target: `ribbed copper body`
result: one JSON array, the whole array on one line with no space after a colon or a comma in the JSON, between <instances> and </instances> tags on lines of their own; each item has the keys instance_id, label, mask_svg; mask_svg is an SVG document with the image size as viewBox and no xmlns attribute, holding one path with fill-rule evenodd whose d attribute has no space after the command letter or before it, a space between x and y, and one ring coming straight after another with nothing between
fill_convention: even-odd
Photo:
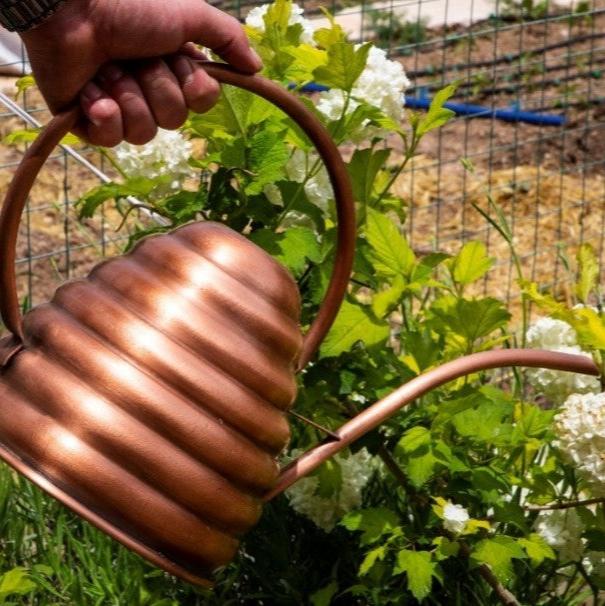
<instances>
[{"instance_id":1,"label":"ribbed copper body","mask_svg":"<svg viewBox=\"0 0 605 606\"><path fill-rule=\"evenodd\" d=\"M85 279L64 284L49 303L36 308L24 317L25 346L2 371L0 385L0 442L20 460L113 527L114 534L126 534L145 547L136 549L148 558L155 551L182 576L203 578L232 559L238 547L238 536L255 525L261 512L261 496L274 486L279 472L275 457L288 442L289 430L284 411L292 404L296 390L294 367L303 339L298 325L299 299L297 288L289 273L258 247L223 225L197 222L165 235L145 239L128 255L102 263Z\"/></svg>"},{"instance_id":2,"label":"ribbed copper body","mask_svg":"<svg viewBox=\"0 0 605 606\"><path fill-rule=\"evenodd\" d=\"M9 187L0 216L0 316L10 335L0 340L0 457L90 522L162 568L192 582L206 584L213 570L228 563L237 551L238 537L258 522L264 497L276 486L279 472L275 457L286 446L290 431L284 414L296 396L295 372L311 358L332 324L345 293L354 256L355 214L351 188L346 168L329 134L304 104L285 89L258 76L243 75L224 65L204 63L204 68L217 80L245 88L280 106L307 133L325 163L334 189L338 218L336 260L323 304L303 340L299 325L300 302L297 287L289 272L252 242L223 225L209 222L189 224L169 234L145 238L130 254L99 264L85 280L73 281L59 288L52 300L21 317L15 272L16 246L21 215L34 180L50 153L81 116L78 106L56 116L27 151Z\"/></svg>"}]
</instances>

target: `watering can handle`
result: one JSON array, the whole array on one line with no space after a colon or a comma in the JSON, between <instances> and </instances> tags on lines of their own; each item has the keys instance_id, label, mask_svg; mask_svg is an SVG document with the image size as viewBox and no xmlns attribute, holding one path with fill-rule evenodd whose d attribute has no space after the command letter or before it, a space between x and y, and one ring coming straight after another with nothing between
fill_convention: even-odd
<instances>
[{"instance_id":1,"label":"watering can handle","mask_svg":"<svg viewBox=\"0 0 605 606\"><path fill-rule=\"evenodd\" d=\"M299 368L304 367L316 350L329 330L345 295L353 263L356 233L355 214L352 190L347 171L338 149L323 125L305 106L299 99L275 83L257 75L242 74L227 65L209 62L201 62L204 68L210 76L222 83L236 86L254 93L271 102L281 109L301 127L315 146L326 167L333 188L337 211L338 223L337 247L333 272L324 300L316 318L305 338L299 361ZM17 236L22 213L28 196L39 172L53 150L73 127L81 116L80 107L74 107L54 117L27 151L16 171L7 193L0 217L0 314L5 325L18 341L23 341L22 320L17 292L15 268Z\"/></svg>"}]
</instances>

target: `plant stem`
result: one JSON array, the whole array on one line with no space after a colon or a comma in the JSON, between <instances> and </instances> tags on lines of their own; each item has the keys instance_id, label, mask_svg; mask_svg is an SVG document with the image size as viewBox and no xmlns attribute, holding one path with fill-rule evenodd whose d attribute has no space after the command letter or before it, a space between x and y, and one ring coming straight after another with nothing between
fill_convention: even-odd
<instances>
[{"instance_id":1,"label":"plant stem","mask_svg":"<svg viewBox=\"0 0 605 606\"><path fill-rule=\"evenodd\" d=\"M534 505L527 505L523 508L528 511L540 511L559 510L583 506L601 503L605 503L605 497L601 497L597 498L593 498L584 500L578 500L556 503L542 506Z\"/></svg>"}]
</instances>

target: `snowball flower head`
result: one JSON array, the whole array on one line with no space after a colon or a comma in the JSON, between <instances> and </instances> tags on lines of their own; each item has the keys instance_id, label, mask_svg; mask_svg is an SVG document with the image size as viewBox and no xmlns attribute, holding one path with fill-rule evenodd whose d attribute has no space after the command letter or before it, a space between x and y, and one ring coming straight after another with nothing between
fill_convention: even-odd
<instances>
[{"instance_id":1,"label":"snowball flower head","mask_svg":"<svg viewBox=\"0 0 605 606\"><path fill-rule=\"evenodd\" d=\"M159 129L155 139L142 146L138 146L123 142L114 149L116 159L120 167L128 177L140 176L150 178L155 178L163 176L171 176L173 179L168 188L174 190L180 189L184 180L192 174L188 161L192 154L192 148L190 142L178 131Z\"/></svg>"},{"instance_id":2,"label":"snowball flower head","mask_svg":"<svg viewBox=\"0 0 605 606\"><path fill-rule=\"evenodd\" d=\"M339 454L334 457L333 461L341 466L342 482L339 490L328 497L316 494L320 479L314 476L302 478L286 491L286 495L293 509L312 520L317 526L328 532L332 530L340 519L349 511L361 506L363 489L373 474L375 468L374 459L365 448L356 453L346 456ZM300 453L294 450L291 456L296 456Z\"/></svg>"},{"instance_id":3,"label":"snowball flower head","mask_svg":"<svg viewBox=\"0 0 605 606\"><path fill-rule=\"evenodd\" d=\"M313 23L303 17L303 8L292 2L288 26L299 24L302 26L302 32L300 40L302 43L313 44L313 38L315 27ZM255 29L261 32L265 32L265 26L264 17L268 11L270 4L263 4L252 9L248 14L245 21L246 25Z\"/></svg>"},{"instance_id":4,"label":"snowball flower head","mask_svg":"<svg viewBox=\"0 0 605 606\"><path fill-rule=\"evenodd\" d=\"M379 109L386 115L398 122L403 118L404 93L410 83L401 64L397 61L388 60L385 50L371 46L366 66L352 89L352 96L358 98ZM334 89L320 94L317 109L332 121L340 118L345 104L345 93L340 90ZM352 98L346 113L352 113L359 104ZM366 128L362 125L359 135L369 136Z\"/></svg>"},{"instance_id":5,"label":"snowball flower head","mask_svg":"<svg viewBox=\"0 0 605 606\"><path fill-rule=\"evenodd\" d=\"M455 534L459 534L463 532L469 519L468 511L460 505L448 501L443 508L443 525L445 529Z\"/></svg>"},{"instance_id":6,"label":"snowball flower head","mask_svg":"<svg viewBox=\"0 0 605 606\"><path fill-rule=\"evenodd\" d=\"M535 522L535 528L538 534L544 539L546 543L558 552L560 557L564 562L571 561L580 561L584 550L584 542L581 536L584 529L583 525L577 513L572 509L544 511L540 512Z\"/></svg>"},{"instance_id":7,"label":"snowball flower head","mask_svg":"<svg viewBox=\"0 0 605 606\"><path fill-rule=\"evenodd\" d=\"M570 395L574 393L593 393L598 392L600 385L596 377L570 372L538 368L527 370L527 376L530 384L538 391L543 394L551 401L556 404L560 404ZM582 350L577 343L576 334L572 327L563 321L546 317L538 319L528 330L526 335L528 347L591 357L588 353Z\"/></svg>"},{"instance_id":8,"label":"snowball flower head","mask_svg":"<svg viewBox=\"0 0 605 606\"><path fill-rule=\"evenodd\" d=\"M556 445L576 468L581 476L589 483L596 494L605 495L605 393L598 394L573 394L565 402L560 413L555 416L554 427L557 437Z\"/></svg>"}]
</instances>

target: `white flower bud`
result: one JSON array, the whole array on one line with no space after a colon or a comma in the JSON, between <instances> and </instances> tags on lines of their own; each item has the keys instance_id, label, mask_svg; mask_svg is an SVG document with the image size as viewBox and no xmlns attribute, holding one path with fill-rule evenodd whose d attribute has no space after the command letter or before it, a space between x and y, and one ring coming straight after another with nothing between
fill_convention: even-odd
<instances>
[{"instance_id":1,"label":"white flower bud","mask_svg":"<svg viewBox=\"0 0 605 606\"><path fill-rule=\"evenodd\" d=\"M470 517L467 510L460 505L448 501L443 508L443 525L445 529L455 534L459 534L463 532Z\"/></svg>"}]
</instances>

